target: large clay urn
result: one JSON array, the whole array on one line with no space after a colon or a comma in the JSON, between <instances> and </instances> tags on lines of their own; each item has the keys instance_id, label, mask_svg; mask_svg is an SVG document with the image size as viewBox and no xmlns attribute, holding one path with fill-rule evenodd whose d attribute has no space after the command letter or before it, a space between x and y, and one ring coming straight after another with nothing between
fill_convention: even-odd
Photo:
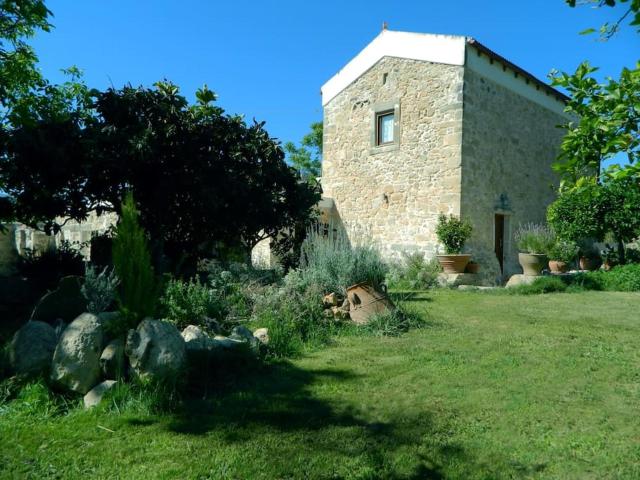
<instances>
[{"instance_id":1,"label":"large clay urn","mask_svg":"<svg viewBox=\"0 0 640 480\"><path fill-rule=\"evenodd\" d=\"M523 270L524 276L540 276L543 270L547 264L547 256L543 254L539 254L519 253L519 262Z\"/></svg>"},{"instance_id":2,"label":"large clay urn","mask_svg":"<svg viewBox=\"0 0 640 480\"><path fill-rule=\"evenodd\" d=\"M443 269L444 273L453 274L464 273L466 267L472 255L468 254L453 254L451 255L437 255L438 260Z\"/></svg>"}]
</instances>

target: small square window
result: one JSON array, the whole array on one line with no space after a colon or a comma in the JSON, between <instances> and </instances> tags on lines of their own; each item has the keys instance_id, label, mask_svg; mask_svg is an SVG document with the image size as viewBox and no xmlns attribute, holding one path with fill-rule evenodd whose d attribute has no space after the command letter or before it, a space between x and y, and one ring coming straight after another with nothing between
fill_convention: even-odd
<instances>
[{"instance_id":1,"label":"small square window","mask_svg":"<svg viewBox=\"0 0 640 480\"><path fill-rule=\"evenodd\" d=\"M376 116L376 145L382 145L394 143L394 126L395 118L394 111L389 111L385 112L379 113Z\"/></svg>"}]
</instances>

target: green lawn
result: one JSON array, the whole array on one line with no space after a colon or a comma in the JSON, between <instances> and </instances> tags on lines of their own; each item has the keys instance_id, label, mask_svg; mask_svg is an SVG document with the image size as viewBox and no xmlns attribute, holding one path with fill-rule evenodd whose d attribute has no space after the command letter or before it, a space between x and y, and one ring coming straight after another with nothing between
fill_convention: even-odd
<instances>
[{"instance_id":1,"label":"green lawn","mask_svg":"<svg viewBox=\"0 0 640 480\"><path fill-rule=\"evenodd\" d=\"M462 478L640 478L640 294L595 292L522 296L468 292L442 291L415 296L408 304L425 312L429 326L398 338L342 337L332 346L292 362L243 374L243 381L208 400L191 401L183 414L145 415L128 408L121 413L73 411L51 418L13 413L10 408L0 415L0 475L4 478L238 478L286 479L291 478Z\"/></svg>"}]
</instances>

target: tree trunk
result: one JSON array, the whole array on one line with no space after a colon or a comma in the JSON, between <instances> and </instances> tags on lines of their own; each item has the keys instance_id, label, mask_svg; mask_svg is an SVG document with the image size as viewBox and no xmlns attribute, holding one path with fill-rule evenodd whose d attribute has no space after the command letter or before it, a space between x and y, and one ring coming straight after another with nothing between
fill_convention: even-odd
<instances>
[{"instance_id":1,"label":"tree trunk","mask_svg":"<svg viewBox=\"0 0 640 480\"><path fill-rule=\"evenodd\" d=\"M624 265L626 263L625 252L624 244L622 240L618 238L618 256L620 265Z\"/></svg>"}]
</instances>

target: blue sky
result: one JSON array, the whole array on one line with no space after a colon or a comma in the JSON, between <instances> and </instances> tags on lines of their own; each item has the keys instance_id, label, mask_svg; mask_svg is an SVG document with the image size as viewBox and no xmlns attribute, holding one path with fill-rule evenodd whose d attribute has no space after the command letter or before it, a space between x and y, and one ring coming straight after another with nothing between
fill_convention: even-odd
<instances>
[{"instance_id":1,"label":"blue sky","mask_svg":"<svg viewBox=\"0 0 640 480\"><path fill-rule=\"evenodd\" d=\"M196 88L205 83L219 95L218 104L230 112L266 121L268 132L284 141L300 139L308 130L309 123L322 119L320 87L379 33L383 20L394 30L469 35L543 80L552 68L572 71L584 58L601 67L601 75L617 76L623 66L631 66L640 59L640 36L628 26L609 42L597 42L595 36L580 36L579 31L615 19L620 9L568 8L563 0L495 1L462 0L438 1L428 0L304 1L136 0L49 0L47 4L54 14L52 34L41 33L33 42L39 56L42 70L53 81L62 80L59 69L75 65L83 70L88 85L98 88L127 84L149 85L162 78L173 80L190 99Z\"/></svg>"}]
</instances>

